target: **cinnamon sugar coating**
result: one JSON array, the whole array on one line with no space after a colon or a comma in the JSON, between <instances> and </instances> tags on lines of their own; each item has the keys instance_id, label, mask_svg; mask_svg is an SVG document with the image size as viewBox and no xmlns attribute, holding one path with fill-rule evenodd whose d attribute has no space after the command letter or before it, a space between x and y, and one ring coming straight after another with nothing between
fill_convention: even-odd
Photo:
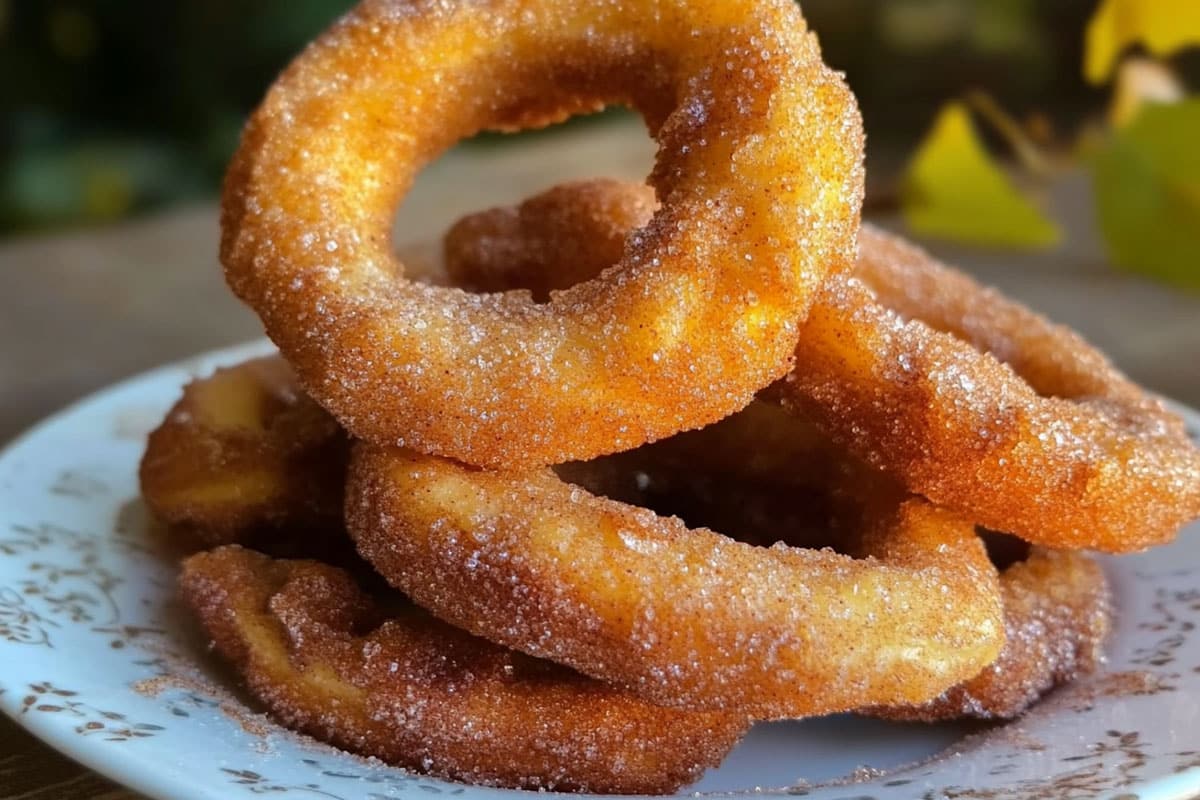
<instances>
[{"instance_id":1,"label":"cinnamon sugar coating","mask_svg":"<svg viewBox=\"0 0 1200 800\"><path fill-rule=\"evenodd\" d=\"M745 406L759 389L786 373L801 321L823 278L852 264L863 184L861 122L854 98L839 75L828 69L793 0L668 0L577 2L534 0L365 0L307 49L279 78L249 122L228 173L222 203L222 259L231 288L254 309L313 397L334 414L354 437L495 467L549 464L609 453L713 422ZM511 130L543 125L611 103L624 103L640 111L660 148L649 180L663 203L652 219L630 236L614 269L537 304L524 292L484 295L414 283L390 249L390 221L418 171L455 142L484 128Z\"/></svg>"},{"instance_id":2,"label":"cinnamon sugar coating","mask_svg":"<svg viewBox=\"0 0 1200 800\"><path fill-rule=\"evenodd\" d=\"M898 478L911 491L996 529L1048 546L1126 552L1169 541L1186 522L1200 516L1200 451L1186 438L1182 422L1156 398L1127 379L1103 355L1076 334L937 261L901 239L864 224L859 234L860 255L850 276L832 275L824 284L798 339L794 370L766 393L821 427L841 445ZM491 290L530 286L547 291L569 287L568 281L604 270L622 224L638 225L653 209L651 189L635 184L601 181L565 184L512 209L484 211L459 222L447 236L447 269L469 285ZM568 273L558 269L564 258L593 240L599 244Z\"/></svg>"},{"instance_id":3,"label":"cinnamon sugar coating","mask_svg":"<svg viewBox=\"0 0 1200 800\"><path fill-rule=\"evenodd\" d=\"M895 496L896 484L852 457L812 426L760 400L723 422L620 454L557 468L558 476L612 499L645 505L729 532L739 541L769 546L781 540L792 546L856 549L864 497ZM925 705L872 709L870 713L891 718L935 720L964 717L1014 717L1052 687L1063 684L1098 665L1109 626L1110 602L1102 569L1086 555L1036 548L1000 573L1006 641L999 657L980 674ZM199 541L253 542L272 553L328 554L342 550L326 540L341 538L339 517L326 504L340 497L345 475L322 461L311 459L259 459L252 471L225 471L222 486L242 485L240 491L224 493L219 515L205 502L191 505L190 530ZM187 388L192 425L172 427L172 436L151 441L157 458L185 463L215 435L228 450L230 431L246 431L228 424L263 403L264 384L310 414L324 414L303 402L302 391L278 358L252 360L193 383ZM278 503L262 503L257 486L316 486L315 496L325 502L296 502L281 518ZM176 472L174 489L181 496L204 498L212 484L205 471ZM321 433L318 442L327 439L322 425L289 428L296 434ZM226 426L203 426L198 421L224 419ZM179 405L168 417L178 417Z\"/></svg>"},{"instance_id":4,"label":"cinnamon sugar coating","mask_svg":"<svg viewBox=\"0 0 1200 800\"><path fill-rule=\"evenodd\" d=\"M977 676L953 688L931 702L915 706L870 709L868 714L893 719L934 721L967 717L990 718L1012 718L1019 715L1047 692L1097 668L1103 659L1103 646L1111 627L1111 598L1103 570L1093 558L1083 553L1034 547L1027 557L1010 565L1000 573L1007 641L999 657Z\"/></svg>"},{"instance_id":5,"label":"cinnamon sugar coating","mask_svg":"<svg viewBox=\"0 0 1200 800\"><path fill-rule=\"evenodd\" d=\"M261 528L282 528L309 531L340 523L343 485L349 440L336 421L302 390L288 364L279 357L265 357L215 371L214 375L191 382L156 430L151 433L138 470L142 497L153 515L175 527L176 539L194 547L246 541Z\"/></svg>"},{"instance_id":6,"label":"cinnamon sugar coating","mask_svg":"<svg viewBox=\"0 0 1200 800\"><path fill-rule=\"evenodd\" d=\"M657 511L680 514L691 524L715 525L744 541L767 545L780 541L807 547L829 547L856 555L864 550L860 538L863 506L897 496L896 481L859 461L813 426L770 403L759 401L718 424L624 453L557 469L559 474L617 500L653 505ZM1026 546L1017 539L988 533L989 553L997 542L1004 544L990 558L999 565L1006 640L998 658L980 673L925 704L865 710L873 715L896 719L932 721L965 718L1015 718L1047 692L1097 668L1102 661L1104 644L1111 627L1111 597L1102 567L1088 554Z\"/></svg>"},{"instance_id":7,"label":"cinnamon sugar coating","mask_svg":"<svg viewBox=\"0 0 1200 800\"><path fill-rule=\"evenodd\" d=\"M354 449L347 486L347 524L361 554L391 583L446 621L507 646L568 665L658 703L688 708L737 710L759 718L795 717L846 710L864 705L923 703L992 663L1004 642L997 576L970 522L922 501L883 503L868 516L866 559L785 546L755 547L628 504L597 497L545 470L490 472L398 448L378 448L360 442Z\"/></svg>"},{"instance_id":8,"label":"cinnamon sugar coating","mask_svg":"<svg viewBox=\"0 0 1200 800\"><path fill-rule=\"evenodd\" d=\"M1187 522L1200 515L1200 451L1187 439L1182 421L1156 398L1131 382L1081 337L943 265L903 240L863 227L856 278L828 284L805 326L796 351L797 366L777 389L782 402L815 421L843 446L900 478L910 490L975 519L980 524L1049 547L1129 552L1171 540Z\"/></svg>"},{"instance_id":9,"label":"cinnamon sugar coating","mask_svg":"<svg viewBox=\"0 0 1200 800\"><path fill-rule=\"evenodd\" d=\"M503 206L466 215L449 228L443 238L444 269L451 284L474 292L503 292L516 289L528 290L537 302L547 302L551 291L563 290L593 278L621 260L629 234L649 222L658 206L652 186L600 178L561 184L531 197L516 206Z\"/></svg>"},{"instance_id":10,"label":"cinnamon sugar coating","mask_svg":"<svg viewBox=\"0 0 1200 800\"><path fill-rule=\"evenodd\" d=\"M619 261L630 233L647 224L659 206L652 186L605 177L565 182L531 196L514 206L501 206L466 214L451 226L442 237L444 269L450 282L470 291L495 293L527 289L539 303L549 299L551 292L564 290L599 275Z\"/></svg>"},{"instance_id":11,"label":"cinnamon sugar coating","mask_svg":"<svg viewBox=\"0 0 1200 800\"><path fill-rule=\"evenodd\" d=\"M854 539L856 523L847 513L845 491L884 492L882 476L862 467L819 432L766 403L758 402L719 424L621 454L558 469L560 476L617 500L655 505L733 532L739 540L769 545L781 539L792 545L845 547ZM1013 717L1052 686L1067 682L1096 665L1108 626L1108 598L1102 571L1085 555L1036 550L1029 559L1020 561L1000 574L1007 640L999 658L978 676L954 688L935 701L921 706L874 710L883 716L929 719L965 716ZM263 482L257 477L225 500L221 515L192 514L190 527L199 540L253 541L271 551L323 552L329 549L317 533L335 517L316 503L297 503L287 516L295 531L282 526L275 505L261 503L254 489ZM225 370L188 387L195 419L241 419L262 400L262 383L237 377L268 379L274 388L300 405L299 390L281 364L263 358ZM313 459L293 461L261 460L253 471L268 484L319 487L318 497L340 497L344 476ZM157 443L158 456L195 454L214 429L194 424ZM189 474L194 488L177 475L176 491L188 496L202 496L210 484L201 470ZM225 475L226 485L239 483L246 473L231 471ZM236 528L223 524L229 518L241 521ZM290 545L280 538L296 538Z\"/></svg>"},{"instance_id":12,"label":"cinnamon sugar coating","mask_svg":"<svg viewBox=\"0 0 1200 800\"><path fill-rule=\"evenodd\" d=\"M183 563L181 591L220 653L231 662L252 693L283 723L343 748L415 770L470 783L505 787L624 794L667 794L695 780L705 768L715 765L743 735L748 725L744 716L663 709L562 667L506 650L439 622L400 597L378 598L364 594L347 572L315 561L277 560L235 545L192 556Z\"/></svg>"}]
</instances>

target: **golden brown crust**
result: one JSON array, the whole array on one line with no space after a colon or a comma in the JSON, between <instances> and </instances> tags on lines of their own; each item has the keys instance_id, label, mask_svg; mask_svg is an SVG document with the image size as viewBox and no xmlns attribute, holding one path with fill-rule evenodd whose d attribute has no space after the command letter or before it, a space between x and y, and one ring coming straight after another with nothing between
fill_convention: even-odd
<instances>
[{"instance_id":1,"label":"golden brown crust","mask_svg":"<svg viewBox=\"0 0 1200 800\"><path fill-rule=\"evenodd\" d=\"M256 312L309 391L356 437L492 466L543 465L612 452L713 422L748 404L756 391L787 372L799 322L823 278L852 264L862 189L862 130L856 104L839 75L828 69L793 0L659 0L647 3L580 3L366 0L306 50L278 80L249 122L226 179L222 208L222 259L230 285ZM479 295L407 281L389 246L392 217L417 171L456 141L483 128L513 129L546 124L616 101L640 110L660 148L650 180L664 204L652 220L630 238L615 269L537 304L525 293Z\"/></svg>"},{"instance_id":2,"label":"golden brown crust","mask_svg":"<svg viewBox=\"0 0 1200 800\"><path fill-rule=\"evenodd\" d=\"M1095 560L1083 553L1034 548L1027 558L1008 566L1001 574L1006 635L1006 643L998 659L976 676L928 703L915 706L867 709L866 713L891 719L935 721L967 717L990 718L1012 718L1018 716L1045 693L1095 669L1103 660L1103 646L1111 625L1111 600L1104 572Z\"/></svg>"},{"instance_id":3,"label":"golden brown crust","mask_svg":"<svg viewBox=\"0 0 1200 800\"><path fill-rule=\"evenodd\" d=\"M862 553L864 543L859 540L863 503L878 503L897 496L897 484L860 462L813 427L771 403L757 401L743 411L719 423L625 453L556 469L560 476L614 498L680 514L692 524L716 526L741 540L769 546L778 541L809 547L833 547L841 552ZM1052 688L1067 683L1099 666L1111 621L1111 602L1103 568L1087 554L1028 546L1014 538L987 533L992 560L1004 567L1000 577L1006 641L998 659L976 676L922 705L870 709L867 713L888 718L931 721L964 718L1014 718Z\"/></svg>"},{"instance_id":4,"label":"golden brown crust","mask_svg":"<svg viewBox=\"0 0 1200 800\"><path fill-rule=\"evenodd\" d=\"M970 522L920 501L884 503L874 515L869 553L880 558L855 559L828 551L754 547L626 504L599 498L558 479L550 471L486 472L405 450L358 444L353 452L347 488L347 524L360 552L386 579L443 619L499 643L570 666L665 705L743 711L759 718L791 717L845 710L871 703L922 703L982 669L998 655L1003 639L997 577Z\"/></svg>"},{"instance_id":5,"label":"golden brown crust","mask_svg":"<svg viewBox=\"0 0 1200 800\"><path fill-rule=\"evenodd\" d=\"M782 539L791 545L851 547L861 520L855 513L862 495L895 496L895 486L857 462L810 425L761 400L721 423L621 454L556 468L560 477L611 498L670 511L730 533L738 540L768 546ZM1102 570L1085 555L1037 550L1000 574L1007 640L999 658L982 673L926 705L872 709L875 715L907 719L1015 716L1047 690L1093 668L1108 628L1108 596ZM265 388L289 399L278 411L306 408L284 366L275 358L248 362L192 384L170 416L173 433L152 446L157 458L195 465L185 458L213 440L230 450L230 432L259 431L245 421L262 418ZM279 503L265 503L248 485L215 508L210 502L193 502L188 520L200 540L254 541L272 553L294 551L332 555L318 540L344 537L299 535L282 528ZM323 486L317 496L340 499L344 476L318 460L255 459L253 473L266 476L266 486ZM288 509L287 521L318 534L322 526L340 527L340 519L321 504L298 503ZM203 498L209 474L192 466L186 471L175 470L174 495ZM244 471L227 474L223 482L237 482ZM320 431L322 427L292 426L287 430ZM261 451L243 448L244 458Z\"/></svg>"},{"instance_id":6,"label":"golden brown crust","mask_svg":"<svg viewBox=\"0 0 1200 800\"><path fill-rule=\"evenodd\" d=\"M902 240L864 224L859 235L860 253L852 276L831 275L801 328L793 372L766 393L821 426L842 446L897 477L912 491L998 530L1011 531L1032 542L1057 547L1085 547L1117 552L1136 550L1171 539L1182 525L1200 514L1200 451L1185 437L1182 422L1159 401L1121 375L1106 358L1077 335L937 261ZM486 280L488 290L528 285L564 289L567 278L602 270L623 218L636 225L654 208L646 186L608 182L567 184L522 204L516 211L492 210L458 223L447 265L470 286ZM556 270L565 255L594 239L602 243L590 261L579 261L569 274ZM490 225L487 244L468 240ZM518 217L520 225L499 225L505 215Z\"/></svg>"},{"instance_id":7,"label":"golden brown crust","mask_svg":"<svg viewBox=\"0 0 1200 800\"><path fill-rule=\"evenodd\" d=\"M478 292L501 292L517 289L529 290L536 302L545 302L553 290L564 290L591 279L621 260L629 233L648 223L658 206L653 187L608 179L594 179L559 185L511 207L499 207L463 217L446 232L443 241L444 270L452 285Z\"/></svg>"},{"instance_id":8,"label":"golden brown crust","mask_svg":"<svg viewBox=\"0 0 1200 800\"><path fill-rule=\"evenodd\" d=\"M191 557L183 564L182 592L221 654L231 661L251 691L285 724L341 747L416 770L471 783L520 788L617 793L667 794L695 780L705 768L715 765L742 736L749 723L741 716L716 713L691 713L657 707L567 669L501 648L441 623L397 596L384 604L364 594L346 572L315 561L274 560L253 551L231 545Z\"/></svg>"},{"instance_id":9,"label":"golden brown crust","mask_svg":"<svg viewBox=\"0 0 1200 800\"><path fill-rule=\"evenodd\" d=\"M151 433L139 469L142 497L154 515L175 527L177 541L195 547L247 541L261 527L309 531L340 523L344 472L350 442L335 420L304 393L289 366L274 355L216 371L212 376L191 382L157 429Z\"/></svg>"},{"instance_id":10,"label":"golden brown crust","mask_svg":"<svg viewBox=\"0 0 1200 800\"><path fill-rule=\"evenodd\" d=\"M1200 514L1200 451L1186 438L1181 421L1157 400L1130 382L1076 334L979 285L900 240L863 227L858 280L831 281L810 314L796 351L798 368L776 389L783 402L817 423L848 449L900 478L910 490L973 517L980 524L1045 546L1127 552L1169 541L1183 524Z\"/></svg>"}]
</instances>

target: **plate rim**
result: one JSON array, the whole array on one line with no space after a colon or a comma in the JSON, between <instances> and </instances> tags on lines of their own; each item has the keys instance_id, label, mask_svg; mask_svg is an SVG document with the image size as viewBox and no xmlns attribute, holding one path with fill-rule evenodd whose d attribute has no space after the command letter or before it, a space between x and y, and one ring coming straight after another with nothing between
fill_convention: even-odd
<instances>
[{"instance_id":1,"label":"plate rim","mask_svg":"<svg viewBox=\"0 0 1200 800\"><path fill-rule=\"evenodd\" d=\"M132 751L120 749L107 749L92 745L85 737L66 735L56 727L51 719L38 715L20 715L12 711L4 704L0 704L0 713L43 745L121 787L157 800L169 800L174 797L174 788L166 783L168 776L159 777L157 772L136 769L144 760L131 755ZM52 428L89 406L101 402L130 388L135 384L162 378L176 371L194 372L196 367L228 359L253 357L257 354L269 355L274 346L268 338L255 339L198 353L126 376L69 402L40 419L0 445L0 463L6 461L13 452L27 446L44 431ZM205 796L219 800L225 796L209 786L198 786ZM117 764L124 764L125 770L118 769Z\"/></svg>"}]
</instances>

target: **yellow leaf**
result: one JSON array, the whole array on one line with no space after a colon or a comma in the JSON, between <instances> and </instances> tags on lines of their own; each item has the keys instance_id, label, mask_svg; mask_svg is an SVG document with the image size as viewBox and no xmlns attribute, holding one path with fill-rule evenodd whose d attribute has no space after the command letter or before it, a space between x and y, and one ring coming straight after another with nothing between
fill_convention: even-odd
<instances>
[{"instance_id":1,"label":"yellow leaf","mask_svg":"<svg viewBox=\"0 0 1200 800\"><path fill-rule=\"evenodd\" d=\"M1109 79L1119 55L1130 45L1141 43L1152 53L1161 57L1169 55L1187 45L1200 45L1200 3L1195 0L1104 0L1087 25L1085 37L1084 73L1087 80L1098 85Z\"/></svg>"},{"instance_id":2,"label":"yellow leaf","mask_svg":"<svg viewBox=\"0 0 1200 800\"><path fill-rule=\"evenodd\" d=\"M981 245L1022 248L1045 248L1057 244L1061 238L1059 229L1038 207L1022 195L1002 169L992 160L979 138L966 107L956 101L944 107L914 157L905 176L901 198L902 212L908 226L917 234Z\"/></svg>"}]
</instances>

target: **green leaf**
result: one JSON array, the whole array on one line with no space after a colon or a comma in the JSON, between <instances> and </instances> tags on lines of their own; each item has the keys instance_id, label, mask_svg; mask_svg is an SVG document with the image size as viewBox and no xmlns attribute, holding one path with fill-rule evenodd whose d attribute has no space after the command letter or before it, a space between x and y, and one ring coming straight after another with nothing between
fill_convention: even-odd
<instances>
[{"instance_id":1,"label":"green leaf","mask_svg":"<svg viewBox=\"0 0 1200 800\"><path fill-rule=\"evenodd\" d=\"M1200 288L1200 146L1200 97L1171 105L1147 104L1130 124L1117 132L1091 157L1098 217L1113 261L1122 268L1193 288Z\"/></svg>"},{"instance_id":2,"label":"green leaf","mask_svg":"<svg viewBox=\"0 0 1200 800\"><path fill-rule=\"evenodd\" d=\"M901 195L902 212L908 226L917 234L980 245L1029 249L1052 247L1062 239L1058 227L1018 190L1001 167L996 164L982 144L965 104L954 102L944 106L911 162L904 178Z\"/></svg>"}]
</instances>

